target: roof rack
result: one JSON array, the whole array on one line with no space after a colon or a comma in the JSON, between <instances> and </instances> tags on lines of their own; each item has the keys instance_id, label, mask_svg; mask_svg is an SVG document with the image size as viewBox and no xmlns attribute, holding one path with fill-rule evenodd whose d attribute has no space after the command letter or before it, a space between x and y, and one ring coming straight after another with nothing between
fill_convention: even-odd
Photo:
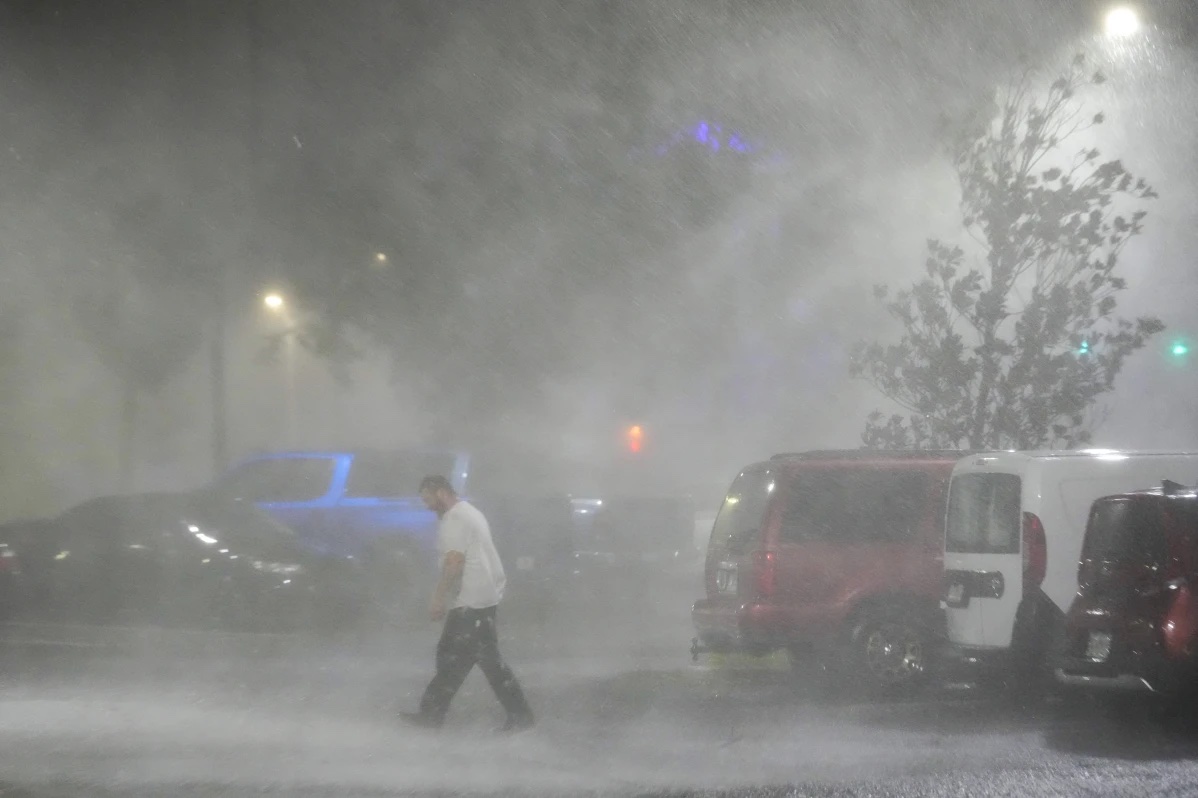
<instances>
[{"instance_id":1,"label":"roof rack","mask_svg":"<svg viewBox=\"0 0 1198 798\"><path fill-rule=\"evenodd\" d=\"M769 459L773 461L794 460L873 459L879 458L896 459L943 459L950 458L959 459L975 454L977 450L925 449L887 449L859 448L857 449L829 450L814 450L802 452L787 452L775 454Z\"/></svg>"}]
</instances>

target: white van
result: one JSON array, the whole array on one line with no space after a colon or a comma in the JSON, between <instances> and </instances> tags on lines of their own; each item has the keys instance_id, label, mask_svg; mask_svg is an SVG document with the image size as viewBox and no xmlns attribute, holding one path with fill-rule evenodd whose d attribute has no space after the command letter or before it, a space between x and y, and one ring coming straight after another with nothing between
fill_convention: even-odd
<instances>
[{"instance_id":1,"label":"white van","mask_svg":"<svg viewBox=\"0 0 1198 798\"><path fill-rule=\"evenodd\" d=\"M1186 484L1198 484L1198 453L1140 452L1105 450L1030 452L993 452L966 456L955 465L951 479L945 531L944 563L945 577L942 605L946 612L949 672L956 666L1012 668L1039 667L1063 623L1063 619L1077 591L1077 568L1092 501L1107 495L1154 487L1167 479Z\"/></svg>"}]
</instances>

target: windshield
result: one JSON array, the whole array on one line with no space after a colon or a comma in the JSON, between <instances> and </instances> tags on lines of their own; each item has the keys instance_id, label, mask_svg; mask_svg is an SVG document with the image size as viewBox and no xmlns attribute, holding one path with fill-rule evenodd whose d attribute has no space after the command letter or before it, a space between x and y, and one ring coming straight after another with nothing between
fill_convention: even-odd
<instances>
[{"instance_id":1,"label":"windshield","mask_svg":"<svg viewBox=\"0 0 1198 798\"><path fill-rule=\"evenodd\" d=\"M198 492L190 498L180 518L189 525L197 526L201 532L226 544L260 556L269 556L285 559L299 556L295 534L290 528L275 519L248 500L240 499L230 500L219 494L208 492Z\"/></svg>"},{"instance_id":2,"label":"windshield","mask_svg":"<svg viewBox=\"0 0 1198 798\"><path fill-rule=\"evenodd\" d=\"M210 491L230 499L243 499L257 503L278 503L312 501L325 496L329 491L337 460L332 457L279 457L252 460L242 464L226 474L212 486Z\"/></svg>"},{"instance_id":3,"label":"windshield","mask_svg":"<svg viewBox=\"0 0 1198 798\"><path fill-rule=\"evenodd\" d=\"M989 473L971 473L957 476L951 481L946 527L946 550L957 553L1018 553L1020 549L1021 519L1021 479L1017 475Z\"/></svg>"},{"instance_id":4,"label":"windshield","mask_svg":"<svg viewBox=\"0 0 1198 798\"><path fill-rule=\"evenodd\" d=\"M711 535L711 546L725 546L732 551L741 551L758 535L768 505L775 488L775 479L770 470L762 468L745 471L734 480L716 518Z\"/></svg>"},{"instance_id":5,"label":"windshield","mask_svg":"<svg viewBox=\"0 0 1198 798\"><path fill-rule=\"evenodd\" d=\"M1164 527L1164 519L1158 501L1141 498L1100 499L1093 504L1086 530L1082 558L1089 560L1097 560L1124 565L1160 565L1166 560L1168 553Z\"/></svg>"}]
</instances>

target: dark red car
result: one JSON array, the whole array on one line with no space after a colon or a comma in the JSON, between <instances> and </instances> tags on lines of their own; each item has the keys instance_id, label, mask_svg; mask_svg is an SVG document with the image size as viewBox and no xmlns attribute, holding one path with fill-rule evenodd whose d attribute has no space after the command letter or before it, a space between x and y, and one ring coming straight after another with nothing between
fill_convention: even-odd
<instances>
[{"instance_id":1,"label":"dark red car","mask_svg":"<svg viewBox=\"0 0 1198 798\"><path fill-rule=\"evenodd\" d=\"M691 611L698 636L693 651L739 651L763 655L784 648L801 657L813 649L860 683L891 689L914 685L927 674L930 654L943 632L943 614L939 606L942 577L942 547L947 484L954 464L965 452L852 450L780 455L745 468L733 483L712 530L705 568L706 595Z\"/></svg>"},{"instance_id":2,"label":"dark red car","mask_svg":"<svg viewBox=\"0 0 1198 798\"><path fill-rule=\"evenodd\" d=\"M1067 615L1065 629L1055 661L1057 681L1073 688L1128 690L1176 695L1193 693L1198 683L1198 490L1166 481L1162 488L1101 498L1091 506L1079 568L1079 590Z\"/></svg>"}]
</instances>

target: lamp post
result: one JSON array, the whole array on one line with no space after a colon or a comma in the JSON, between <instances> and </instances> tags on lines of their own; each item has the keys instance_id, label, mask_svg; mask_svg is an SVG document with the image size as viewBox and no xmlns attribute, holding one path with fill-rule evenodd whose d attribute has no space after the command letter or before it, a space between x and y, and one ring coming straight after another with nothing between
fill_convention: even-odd
<instances>
[{"instance_id":1,"label":"lamp post","mask_svg":"<svg viewBox=\"0 0 1198 798\"><path fill-rule=\"evenodd\" d=\"M281 318L287 324L283 334L285 394L286 445L293 448L297 443L297 432L298 424L297 413L296 368L296 336L295 325L285 298L279 292L269 292L263 298L263 304L267 310Z\"/></svg>"},{"instance_id":2,"label":"lamp post","mask_svg":"<svg viewBox=\"0 0 1198 798\"><path fill-rule=\"evenodd\" d=\"M1125 38L1133 35L1139 31L1141 26L1140 16L1134 8L1129 6L1119 6L1112 9L1107 13L1104 26L1106 35L1111 38Z\"/></svg>"}]
</instances>

